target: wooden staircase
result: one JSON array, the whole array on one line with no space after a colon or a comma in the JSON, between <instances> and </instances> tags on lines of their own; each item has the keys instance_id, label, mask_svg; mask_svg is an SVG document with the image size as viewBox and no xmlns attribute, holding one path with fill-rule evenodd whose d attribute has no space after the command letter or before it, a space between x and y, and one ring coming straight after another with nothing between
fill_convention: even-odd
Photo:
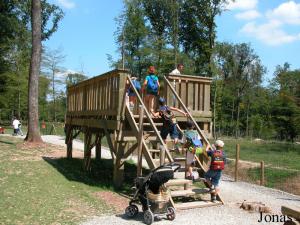
<instances>
[{"instance_id":1,"label":"wooden staircase","mask_svg":"<svg viewBox=\"0 0 300 225\"><path fill-rule=\"evenodd\" d=\"M162 126L161 119L153 118L147 110L139 94L135 88L133 88L137 96L138 103L144 108L145 115L142 121L142 134L140 133L139 124L139 115L134 115L126 104L125 109L125 117L131 128L132 132L131 134L123 134L122 137L125 140L138 140L140 136L140 143L142 147L142 154L151 170L161 165L174 162L178 162L182 165L182 169L175 173L175 178L166 183L166 187L170 190L171 198L171 202L176 209L186 209L197 208L220 205L224 204L224 203L218 194L217 199L218 201L214 203L210 201L210 188L202 179L198 182L194 182L185 178L185 162L186 160L185 155L179 155L174 152L171 152L168 146L168 142L164 144L159 131ZM207 139L202 132L190 113L188 111L171 85L167 82L177 99L183 106L184 111L188 113L190 120L194 122L195 126L205 145L210 145ZM197 158L197 166L196 170L198 170L200 175L207 171L207 166ZM134 87L129 76L128 78L130 84ZM198 186L202 182L202 187Z\"/></svg>"}]
</instances>

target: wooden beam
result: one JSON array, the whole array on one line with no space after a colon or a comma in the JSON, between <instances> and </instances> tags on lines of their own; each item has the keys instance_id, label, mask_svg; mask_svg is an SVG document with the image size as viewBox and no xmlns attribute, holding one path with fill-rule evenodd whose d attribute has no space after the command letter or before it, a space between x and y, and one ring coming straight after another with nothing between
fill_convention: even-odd
<instances>
[{"instance_id":1,"label":"wooden beam","mask_svg":"<svg viewBox=\"0 0 300 225\"><path fill-rule=\"evenodd\" d=\"M143 153L150 169L153 169L157 167L153 160L151 156L147 145L144 139L142 139L143 149ZM126 105L125 114L127 119L132 129L136 136L138 135L138 128L136 124L132 114L129 108Z\"/></svg>"},{"instance_id":2,"label":"wooden beam","mask_svg":"<svg viewBox=\"0 0 300 225\"><path fill-rule=\"evenodd\" d=\"M90 145L91 147L92 134L89 129L86 129L84 135L84 170L86 171L90 171L91 167L90 162L91 164L91 150Z\"/></svg>"},{"instance_id":3,"label":"wooden beam","mask_svg":"<svg viewBox=\"0 0 300 225\"><path fill-rule=\"evenodd\" d=\"M144 114L144 110L142 105L139 105L139 125L138 142L138 156L137 171L137 175L138 177L142 175L142 148L143 130L143 124Z\"/></svg>"},{"instance_id":4,"label":"wooden beam","mask_svg":"<svg viewBox=\"0 0 300 225\"><path fill-rule=\"evenodd\" d=\"M300 221L300 208L295 206L282 206L281 209L282 214L288 216L289 216L296 219L296 220Z\"/></svg>"},{"instance_id":5,"label":"wooden beam","mask_svg":"<svg viewBox=\"0 0 300 225\"><path fill-rule=\"evenodd\" d=\"M150 114L146 108L143 101L140 96L133 84L129 76L128 78L127 78L137 97L139 104L141 104L144 109L144 112L148 120L149 121L152 128L156 134L157 137L160 142L161 146L163 147L167 157L170 162L172 162L174 161L166 145L162 139L159 132L154 123ZM134 118L131 112L129 112L131 118ZM126 107L128 108L127 105ZM134 123L135 125L135 122Z\"/></svg>"},{"instance_id":6,"label":"wooden beam","mask_svg":"<svg viewBox=\"0 0 300 225\"><path fill-rule=\"evenodd\" d=\"M103 129L105 128L109 130L117 130L119 126L120 121L114 120L96 119L91 119L85 118L87 119L71 118L67 118L66 123L66 124L76 126L86 127L95 128L99 128ZM103 125L106 124L106 127Z\"/></svg>"},{"instance_id":7,"label":"wooden beam","mask_svg":"<svg viewBox=\"0 0 300 225\"><path fill-rule=\"evenodd\" d=\"M123 157L123 158L127 159L125 158L129 157L129 155L133 153L136 148L138 147L138 143L136 143L130 147L126 152Z\"/></svg>"},{"instance_id":8,"label":"wooden beam","mask_svg":"<svg viewBox=\"0 0 300 225\"><path fill-rule=\"evenodd\" d=\"M101 159L101 146L102 134L99 134L99 132L96 136L96 142L95 140L96 144L95 153L95 158L97 159Z\"/></svg>"},{"instance_id":9,"label":"wooden beam","mask_svg":"<svg viewBox=\"0 0 300 225\"><path fill-rule=\"evenodd\" d=\"M106 127L107 127L106 122L107 121L102 121L104 128L105 136L106 136L110 151L113 161L115 158L116 150L115 152L114 146L111 139L110 135Z\"/></svg>"},{"instance_id":10,"label":"wooden beam","mask_svg":"<svg viewBox=\"0 0 300 225\"><path fill-rule=\"evenodd\" d=\"M195 126L197 131L198 131L202 138L202 140L204 140L206 145L210 145L210 144L204 133L202 131L193 117L190 112L183 103L182 101L170 83L166 78L165 76L164 78L165 80L171 90L176 97L179 102L183 108L186 113L187 113L189 117L192 121Z\"/></svg>"}]
</instances>

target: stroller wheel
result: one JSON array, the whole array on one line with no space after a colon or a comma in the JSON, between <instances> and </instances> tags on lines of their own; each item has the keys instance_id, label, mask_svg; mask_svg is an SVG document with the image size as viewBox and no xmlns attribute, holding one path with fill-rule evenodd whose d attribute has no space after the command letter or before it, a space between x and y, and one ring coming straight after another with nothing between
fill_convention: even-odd
<instances>
[{"instance_id":1,"label":"stroller wheel","mask_svg":"<svg viewBox=\"0 0 300 225\"><path fill-rule=\"evenodd\" d=\"M125 210L125 212L126 216L131 218L137 215L138 213L138 207L136 205L132 204L133 205L129 205Z\"/></svg>"},{"instance_id":2,"label":"stroller wheel","mask_svg":"<svg viewBox=\"0 0 300 225\"><path fill-rule=\"evenodd\" d=\"M153 213L149 210L146 210L144 213L144 222L148 225L152 224L154 221L154 217Z\"/></svg>"},{"instance_id":3,"label":"stroller wheel","mask_svg":"<svg viewBox=\"0 0 300 225\"><path fill-rule=\"evenodd\" d=\"M172 221L173 220L174 220L176 216L175 211L176 210L172 207L168 207L167 210L167 219Z\"/></svg>"}]
</instances>

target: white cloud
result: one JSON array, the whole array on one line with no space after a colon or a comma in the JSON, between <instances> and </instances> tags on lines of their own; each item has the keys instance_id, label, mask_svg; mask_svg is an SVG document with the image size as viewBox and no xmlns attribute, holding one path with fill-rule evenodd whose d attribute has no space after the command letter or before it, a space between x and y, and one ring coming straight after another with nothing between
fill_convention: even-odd
<instances>
[{"instance_id":1,"label":"white cloud","mask_svg":"<svg viewBox=\"0 0 300 225\"><path fill-rule=\"evenodd\" d=\"M258 2L258 0L234 0L236 1L229 0L229 2L227 6L226 5L226 9L231 10L250 10L256 8L256 6Z\"/></svg>"},{"instance_id":2,"label":"white cloud","mask_svg":"<svg viewBox=\"0 0 300 225\"><path fill-rule=\"evenodd\" d=\"M262 16L261 15L257 10L247 10L249 11L242 12L235 15L236 18L238 19L247 20L251 20L255 19Z\"/></svg>"},{"instance_id":3,"label":"white cloud","mask_svg":"<svg viewBox=\"0 0 300 225\"><path fill-rule=\"evenodd\" d=\"M55 73L56 76L61 79L66 78L68 74L81 73L70 69L65 70L67 71L59 72Z\"/></svg>"},{"instance_id":4,"label":"white cloud","mask_svg":"<svg viewBox=\"0 0 300 225\"><path fill-rule=\"evenodd\" d=\"M272 10L269 10L266 14L267 18L271 20L278 20L282 22L283 23L290 24L294 24L299 25L300 23L300 3L298 4L293 1L290 1L283 3L276 8Z\"/></svg>"},{"instance_id":5,"label":"white cloud","mask_svg":"<svg viewBox=\"0 0 300 225\"><path fill-rule=\"evenodd\" d=\"M272 45L273 46L282 44L289 43L299 40L300 40L300 32L299 34L291 35L284 32L281 28L282 23L276 20L272 20L267 23L259 25L257 25L253 22L247 23L241 30L241 31L249 36L256 38L264 43L268 45Z\"/></svg>"},{"instance_id":6,"label":"white cloud","mask_svg":"<svg viewBox=\"0 0 300 225\"><path fill-rule=\"evenodd\" d=\"M71 9L75 7L75 3L70 0L57 0L59 4L68 9Z\"/></svg>"}]
</instances>

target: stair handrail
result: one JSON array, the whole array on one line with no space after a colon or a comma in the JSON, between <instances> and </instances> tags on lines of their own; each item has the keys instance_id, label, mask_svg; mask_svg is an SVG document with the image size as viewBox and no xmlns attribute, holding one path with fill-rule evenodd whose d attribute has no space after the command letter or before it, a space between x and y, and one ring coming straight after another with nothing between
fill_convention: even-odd
<instances>
[{"instance_id":1,"label":"stair handrail","mask_svg":"<svg viewBox=\"0 0 300 225\"><path fill-rule=\"evenodd\" d=\"M202 140L204 140L206 145L207 146L211 146L210 143L204 134L195 120L190 112L182 101L181 99L173 87L168 79L164 75L164 79L169 87L173 93L174 95L177 99L184 110L188 115L188 116L193 123L197 130L201 136Z\"/></svg>"},{"instance_id":2,"label":"stair handrail","mask_svg":"<svg viewBox=\"0 0 300 225\"><path fill-rule=\"evenodd\" d=\"M159 132L156 127L153 120L152 119L150 114L144 104L142 98L141 98L139 93L136 89L130 77L130 76L127 75L127 78L131 87L136 95L139 103L140 104L143 106L144 110L144 112L151 125L159 140L165 151L169 161L171 162L175 162L174 161L166 145L162 139L159 133ZM162 150L161 148L160 150Z\"/></svg>"}]
</instances>

